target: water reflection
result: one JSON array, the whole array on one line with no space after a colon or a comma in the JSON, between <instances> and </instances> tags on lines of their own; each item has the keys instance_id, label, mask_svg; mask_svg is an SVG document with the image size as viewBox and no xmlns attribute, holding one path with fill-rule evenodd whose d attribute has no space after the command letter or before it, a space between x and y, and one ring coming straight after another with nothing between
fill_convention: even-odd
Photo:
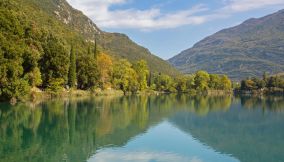
<instances>
[{"instance_id":1,"label":"water reflection","mask_svg":"<svg viewBox=\"0 0 284 162\"><path fill-rule=\"evenodd\" d=\"M263 98L255 97L242 97L240 98L235 98L230 108L230 110L225 113L209 113L205 118L201 118L191 113L185 112L179 112L174 117L170 118L170 122L180 129L196 138L201 142L209 146L222 153L232 155L243 162L268 162L266 161L280 162L284 162L284 139L283 141L284 133L284 107L283 97L261 97Z\"/></svg>"},{"instance_id":2,"label":"water reflection","mask_svg":"<svg viewBox=\"0 0 284 162\"><path fill-rule=\"evenodd\" d=\"M258 109L260 108L264 110L277 111L283 111L284 109L284 97L282 96L262 96L256 97L244 96L240 96L242 106L249 109Z\"/></svg>"},{"instance_id":3,"label":"water reflection","mask_svg":"<svg viewBox=\"0 0 284 162\"><path fill-rule=\"evenodd\" d=\"M128 152L134 149L142 148L130 153L134 157L145 157L143 161L166 161L165 159L181 158L177 161L197 161L207 156L229 161L253 161L270 158L277 162L277 158L284 161L283 153L284 145L283 113L284 97L275 98L227 97L191 97L184 95L164 95L160 96L99 97L80 100L52 101L34 105L19 104L15 106L0 104L0 162L16 162L21 161L25 162L42 161L46 162L63 161L77 162L89 160L98 161L98 158L107 157L109 161L133 161ZM172 134L168 136L165 143L158 140L166 134ZM119 155L123 155L127 159L117 159ZM167 130L164 134L160 134L163 130ZM168 149L163 151L160 146ZM188 146L182 146L188 141ZM121 151L115 149L127 149ZM147 146L147 140L150 141ZM191 147L194 143L195 147Z\"/></svg>"}]
</instances>

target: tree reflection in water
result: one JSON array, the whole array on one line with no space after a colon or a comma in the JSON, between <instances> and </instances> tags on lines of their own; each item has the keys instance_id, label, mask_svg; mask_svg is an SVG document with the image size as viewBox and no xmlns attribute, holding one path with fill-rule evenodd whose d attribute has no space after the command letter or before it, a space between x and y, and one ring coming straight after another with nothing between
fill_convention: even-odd
<instances>
[{"instance_id":1,"label":"tree reflection in water","mask_svg":"<svg viewBox=\"0 0 284 162\"><path fill-rule=\"evenodd\" d=\"M85 161L102 148L114 146L123 146L132 138L146 131L149 127L157 124L167 117L175 123L183 130L193 132L202 128L194 126L199 119L206 118L205 122L212 122L207 116L215 112L220 112L230 115L232 105L238 105L239 101L246 108L255 108L266 109L276 111L282 111L284 102L283 98L236 98L227 96L219 97L192 97L185 95L163 95L159 96L139 96L117 97L98 97L81 100L49 101L36 105L19 104L15 106L11 106L7 104L0 104L0 162L16 162L20 161L25 162L42 161L46 162L63 161L75 161L73 162ZM179 119L184 119L184 116L179 116L179 112L187 112L195 117L190 126L179 124ZM222 151L226 151L225 148L217 146L214 142L212 145ZM194 134L197 139L203 136L198 133ZM210 130L209 125L203 129ZM226 119L230 120L228 115ZM211 133L206 131L204 133Z\"/></svg>"}]
</instances>

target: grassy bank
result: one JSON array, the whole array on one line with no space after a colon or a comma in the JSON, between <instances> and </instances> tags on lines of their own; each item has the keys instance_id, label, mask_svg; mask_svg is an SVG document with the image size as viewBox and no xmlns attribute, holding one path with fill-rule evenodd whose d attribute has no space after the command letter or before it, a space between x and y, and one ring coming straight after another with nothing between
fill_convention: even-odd
<instances>
[{"instance_id":1,"label":"grassy bank","mask_svg":"<svg viewBox=\"0 0 284 162\"><path fill-rule=\"evenodd\" d=\"M182 94L179 92L173 92L157 91L148 89L143 91L139 91L134 93L129 92L125 93L123 91L119 90L112 89L104 90L99 89L91 90L87 90L69 89L71 90L63 89L61 90L56 92L50 91L43 91L37 88L32 88L30 94L24 97L20 100L12 99L10 101L11 104L16 104L17 102L40 103L48 100L59 99L65 100L66 99L79 99L89 97L95 97L102 96L100 97L109 96L117 96L138 95L155 95L176 94ZM200 92L193 90L195 91L191 91L182 93L187 95L194 96L223 96L232 95L234 91L216 90L209 90Z\"/></svg>"}]
</instances>

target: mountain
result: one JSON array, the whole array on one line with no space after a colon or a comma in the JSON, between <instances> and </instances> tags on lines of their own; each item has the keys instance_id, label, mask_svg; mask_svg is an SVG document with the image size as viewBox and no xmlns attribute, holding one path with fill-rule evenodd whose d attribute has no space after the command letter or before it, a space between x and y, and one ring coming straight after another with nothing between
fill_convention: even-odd
<instances>
[{"instance_id":1,"label":"mountain","mask_svg":"<svg viewBox=\"0 0 284 162\"><path fill-rule=\"evenodd\" d=\"M284 9L273 14L257 19L250 19L237 26L222 30L204 39L197 43L191 48L184 51L170 59L169 62L184 73L192 73L198 70L205 70L211 73L226 74L233 79L236 80L254 76L261 76L263 72L267 72L271 74L275 74L284 71Z\"/></svg>"},{"instance_id":2,"label":"mountain","mask_svg":"<svg viewBox=\"0 0 284 162\"><path fill-rule=\"evenodd\" d=\"M175 75L179 72L174 68L167 62L156 56L150 53L149 50L137 44L127 37L126 35L118 33L111 33L105 32L98 28L97 25L80 11L73 8L64 0L24 0L26 1L18 0L11 0L12 3L22 9L18 12L23 12L33 23L42 28L50 30L57 35L59 35L64 39L68 41L74 41L75 37L79 44L93 44L97 39L98 46L108 53L116 58L125 58L132 62L137 61L143 59L147 61L149 66L152 71L160 72L171 75Z\"/></svg>"}]
</instances>

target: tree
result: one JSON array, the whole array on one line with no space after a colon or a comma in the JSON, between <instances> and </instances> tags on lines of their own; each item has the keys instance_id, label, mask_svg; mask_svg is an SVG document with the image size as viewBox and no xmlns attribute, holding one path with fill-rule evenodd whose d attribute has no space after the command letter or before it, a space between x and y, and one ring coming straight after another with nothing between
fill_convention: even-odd
<instances>
[{"instance_id":1,"label":"tree","mask_svg":"<svg viewBox=\"0 0 284 162\"><path fill-rule=\"evenodd\" d=\"M263 79L264 80L258 79L260 78L253 77L252 80L255 84L255 88L257 89L261 89L265 87L266 85L266 80L265 82L266 78L265 75Z\"/></svg>"},{"instance_id":2,"label":"tree","mask_svg":"<svg viewBox=\"0 0 284 162\"><path fill-rule=\"evenodd\" d=\"M154 77L154 82L156 90L161 91L170 91L170 89L173 90L172 87L173 89L173 81L171 77L167 75L159 73L160 74L155 74Z\"/></svg>"},{"instance_id":3,"label":"tree","mask_svg":"<svg viewBox=\"0 0 284 162\"><path fill-rule=\"evenodd\" d=\"M186 84L187 90L190 90L195 88L195 75L186 75L186 79L187 77L186 81L187 79Z\"/></svg>"},{"instance_id":4,"label":"tree","mask_svg":"<svg viewBox=\"0 0 284 162\"><path fill-rule=\"evenodd\" d=\"M134 65L134 70L136 71L138 78L139 90L145 90L147 87L147 79L149 76L149 69L146 61L145 60L141 60L139 61L135 64Z\"/></svg>"},{"instance_id":5,"label":"tree","mask_svg":"<svg viewBox=\"0 0 284 162\"><path fill-rule=\"evenodd\" d=\"M187 88L187 78L184 76L179 76L176 80L175 82L177 83L176 88L177 91L180 92L186 92Z\"/></svg>"},{"instance_id":6,"label":"tree","mask_svg":"<svg viewBox=\"0 0 284 162\"><path fill-rule=\"evenodd\" d=\"M5 37L0 31L0 100L8 100L13 98L16 99L22 98L24 96L28 93L30 88L27 80L23 79L22 76L24 75L23 60L22 58L24 46L20 41L16 43L13 41L8 37Z\"/></svg>"},{"instance_id":7,"label":"tree","mask_svg":"<svg viewBox=\"0 0 284 162\"><path fill-rule=\"evenodd\" d=\"M94 87L98 81L99 75L98 69L96 63L96 61L92 55L83 55L77 58L77 78L78 86L79 88L85 90Z\"/></svg>"},{"instance_id":8,"label":"tree","mask_svg":"<svg viewBox=\"0 0 284 162\"><path fill-rule=\"evenodd\" d=\"M63 87L65 83L65 80L62 78L52 78L49 82L48 87L46 88L48 91L55 92L59 92L63 90Z\"/></svg>"},{"instance_id":9,"label":"tree","mask_svg":"<svg viewBox=\"0 0 284 162\"><path fill-rule=\"evenodd\" d=\"M227 77L229 76L223 75L222 75L220 79L221 87L222 90L231 90L232 86L231 80Z\"/></svg>"},{"instance_id":10,"label":"tree","mask_svg":"<svg viewBox=\"0 0 284 162\"><path fill-rule=\"evenodd\" d=\"M121 89L124 93L132 91L132 92L136 92L138 90L139 86L137 80L137 75L135 71L132 67L131 63L124 59L122 59L120 60L114 64L113 75L113 82L114 86L118 89Z\"/></svg>"},{"instance_id":11,"label":"tree","mask_svg":"<svg viewBox=\"0 0 284 162\"><path fill-rule=\"evenodd\" d=\"M220 75L214 74L210 74L210 76L209 85L208 85L210 89L215 89L213 90L221 89L221 80L219 76Z\"/></svg>"},{"instance_id":12,"label":"tree","mask_svg":"<svg viewBox=\"0 0 284 162\"><path fill-rule=\"evenodd\" d=\"M251 79L246 79L248 80L243 80L241 83L241 90L252 90L256 89L255 85L255 81L254 83Z\"/></svg>"},{"instance_id":13,"label":"tree","mask_svg":"<svg viewBox=\"0 0 284 162\"><path fill-rule=\"evenodd\" d=\"M24 78L29 81L29 84L33 87L41 86L42 82L40 69L38 67L34 67L32 71L26 74Z\"/></svg>"},{"instance_id":14,"label":"tree","mask_svg":"<svg viewBox=\"0 0 284 162\"><path fill-rule=\"evenodd\" d=\"M98 56L97 61L98 70L100 78L99 79L100 84L101 88L105 89L111 87L110 82L111 82L111 78L113 69L113 65L112 60L110 56L104 53L100 53Z\"/></svg>"},{"instance_id":15,"label":"tree","mask_svg":"<svg viewBox=\"0 0 284 162\"><path fill-rule=\"evenodd\" d=\"M198 71L195 75L195 85L197 90L202 91L207 90L209 88L208 83L210 79L210 78L209 74L205 71Z\"/></svg>"},{"instance_id":16,"label":"tree","mask_svg":"<svg viewBox=\"0 0 284 162\"><path fill-rule=\"evenodd\" d=\"M45 45L44 43L44 54L41 60L40 59L41 65L41 69L44 87L48 87L50 83L57 79L62 78L64 81L64 83L67 83L68 78L69 60L68 55L63 45L59 39L51 35L47 38Z\"/></svg>"},{"instance_id":17,"label":"tree","mask_svg":"<svg viewBox=\"0 0 284 162\"><path fill-rule=\"evenodd\" d=\"M74 51L73 46L71 46L70 57L70 63L68 77L68 84L71 88L75 88L76 84L76 55Z\"/></svg>"},{"instance_id":18,"label":"tree","mask_svg":"<svg viewBox=\"0 0 284 162\"><path fill-rule=\"evenodd\" d=\"M96 37L95 41L94 52L94 58L97 59L97 58L100 53L100 52L98 48L98 44L97 46L98 39Z\"/></svg>"}]
</instances>

